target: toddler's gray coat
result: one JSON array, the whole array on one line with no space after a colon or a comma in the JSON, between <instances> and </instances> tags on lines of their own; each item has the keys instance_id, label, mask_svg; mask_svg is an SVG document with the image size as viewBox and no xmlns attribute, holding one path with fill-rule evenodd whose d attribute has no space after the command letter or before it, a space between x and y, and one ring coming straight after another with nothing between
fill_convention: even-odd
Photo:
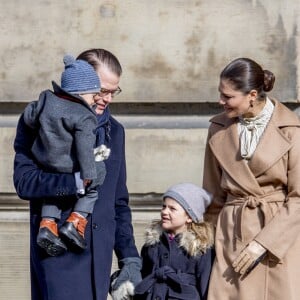
<instances>
[{"instance_id":1,"label":"toddler's gray coat","mask_svg":"<svg viewBox=\"0 0 300 300\"><path fill-rule=\"evenodd\" d=\"M82 179L95 179L97 176L94 154L93 150L95 146L96 138L95 132L97 125L97 118L94 110L79 96L68 94L62 90L53 82L55 92L48 90L42 92L39 97L39 100L29 103L24 112L24 120L26 124L32 128L38 128L39 132L34 142L31 150L38 162L42 165L44 170L48 170L52 172L73 173L79 171Z\"/></svg>"}]
</instances>

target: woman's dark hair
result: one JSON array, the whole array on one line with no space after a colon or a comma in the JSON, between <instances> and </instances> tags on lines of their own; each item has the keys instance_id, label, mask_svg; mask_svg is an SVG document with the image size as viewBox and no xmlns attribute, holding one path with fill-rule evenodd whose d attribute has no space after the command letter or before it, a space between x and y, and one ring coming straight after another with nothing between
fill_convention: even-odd
<instances>
[{"instance_id":1,"label":"woman's dark hair","mask_svg":"<svg viewBox=\"0 0 300 300\"><path fill-rule=\"evenodd\" d=\"M91 64L94 68L96 70L102 66L106 67L115 74L119 76L120 77L122 73L122 68L120 63L116 56L114 55L110 52L104 49L91 49L85 51L78 55L77 59L78 59L86 61Z\"/></svg>"},{"instance_id":2,"label":"woman's dark hair","mask_svg":"<svg viewBox=\"0 0 300 300\"><path fill-rule=\"evenodd\" d=\"M272 90L275 81L275 77L273 73L267 70L263 70L261 66L254 61L248 58L239 58L234 60L226 66L220 75L220 80L225 80L229 81L234 89L242 92L247 95L251 90L256 90L258 94L258 99L265 99L266 95L265 92L268 92Z\"/></svg>"}]
</instances>

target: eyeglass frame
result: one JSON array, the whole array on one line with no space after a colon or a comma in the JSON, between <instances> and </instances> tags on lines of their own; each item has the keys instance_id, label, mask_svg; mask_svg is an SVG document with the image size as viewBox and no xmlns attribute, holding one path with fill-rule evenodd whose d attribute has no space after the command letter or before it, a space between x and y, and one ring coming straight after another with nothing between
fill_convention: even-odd
<instances>
[{"instance_id":1,"label":"eyeglass frame","mask_svg":"<svg viewBox=\"0 0 300 300\"><path fill-rule=\"evenodd\" d=\"M110 90L103 88L101 88L99 93L96 93L95 92L94 97L98 96L103 97L108 96L106 95L111 94L111 97L114 97L118 95L122 92L121 88L118 86L116 90Z\"/></svg>"}]
</instances>

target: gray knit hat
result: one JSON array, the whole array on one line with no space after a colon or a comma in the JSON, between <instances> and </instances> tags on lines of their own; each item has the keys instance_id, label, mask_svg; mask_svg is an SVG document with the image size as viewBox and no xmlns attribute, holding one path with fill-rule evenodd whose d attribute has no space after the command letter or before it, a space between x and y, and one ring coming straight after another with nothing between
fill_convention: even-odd
<instances>
[{"instance_id":1,"label":"gray knit hat","mask_svg":"<svg viewBox=\"0 0 300 300\"><path fill-rule=\"evenodd\" d=\"M71 94L81 94L96 93L100 92L101 85L100 84L100 80L98 75L91 64L83 60L77 60L72 56L68 54L64 56L63 61L65 65L65 69L61 76L61 88L65 91Z\"/></svg>"},{"instance_id":2,"label":"gray knit hat","mask_svg":"<svg viewBox=\"0 0 300 300\"><path fill-rule=\"evenodd\" d=\"M186 211L195 223L203 222L203 215L211 202L212 198L211 194L206 191L198 186L194 184L190 183L182 183L171 186L164 194L163 199L169 197L173 199L179 203Z\"/></svg>"}]
</instances>

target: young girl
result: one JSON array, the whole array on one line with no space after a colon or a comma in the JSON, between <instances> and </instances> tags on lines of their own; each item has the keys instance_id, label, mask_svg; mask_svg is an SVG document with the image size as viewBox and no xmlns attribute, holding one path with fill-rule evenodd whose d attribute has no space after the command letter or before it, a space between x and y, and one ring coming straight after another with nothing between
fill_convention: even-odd
<instances>
[{"instance_id":1,"label":"young girl","mask_svg":"<svg viewBox=\"0 0 300 300\"><path fill-rule=\"evenodd\" d=\"M211 196L203 189L191 183L182 183L170 187L163 196L163 205L161 211L161 219L152 222L151 226L146 232L146 241L142 249L141 253L143 261L142 270L142 274L143 280L136 286L134 299L185 299L189 300L206 299L209 279L213 260L213 229L211 225L203 221L203 215L207 207L211 201ZM113 299L119 299L116 293L112 292Z\"/></svg>"}]
</instances>

